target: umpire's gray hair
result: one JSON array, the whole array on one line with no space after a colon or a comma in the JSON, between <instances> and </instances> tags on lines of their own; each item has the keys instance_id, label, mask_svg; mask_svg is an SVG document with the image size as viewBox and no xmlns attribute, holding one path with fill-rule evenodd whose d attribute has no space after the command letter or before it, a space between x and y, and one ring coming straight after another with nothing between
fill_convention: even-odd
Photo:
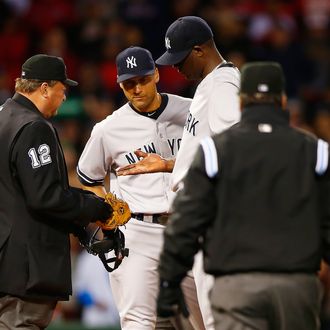
<instances>
[{"instance_id":1,"label":"umpire's gray hair","mask_svg":"<svg viewBox=\"0 0 330 330\"><path fill-rule=\"evenodd\" d=\"M16 78L15 83L15 91L25 93L31 93L38 89L41 85L41 84L45 82L45 81L28 79L18 78ZM46 81L48 85L51 87L52 87L59 81L52 80L50 81Z\"/></svg>"}]
</instances>

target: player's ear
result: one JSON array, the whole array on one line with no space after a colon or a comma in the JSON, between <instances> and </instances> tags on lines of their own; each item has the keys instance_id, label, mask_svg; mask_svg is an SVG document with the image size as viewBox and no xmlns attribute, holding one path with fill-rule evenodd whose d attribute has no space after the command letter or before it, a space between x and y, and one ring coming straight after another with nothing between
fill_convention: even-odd
<instances>
[{"instance_id":1,"label":"player's ear","mask_svg":"<svg viewBox=\"0 0 330 330\"><path fill-rule=\"evenodd\" d=\"M155 69L154 75L154 79L157 84L159 81L160 76L159 75L159 71L157 67Z\"/></svg>"},{"instance_id":2,"label":"player's ear","mask_svg":"<svg viewBox=\"0 0 330 330\"><path fill-rule=\"evenodd\" d=\"M196 45L198 46L194 46L192 50L192 51L195 55L200 57L201 56L203 55L204 51L202 47L203 46Z\"/></svg>"}]
</instances>

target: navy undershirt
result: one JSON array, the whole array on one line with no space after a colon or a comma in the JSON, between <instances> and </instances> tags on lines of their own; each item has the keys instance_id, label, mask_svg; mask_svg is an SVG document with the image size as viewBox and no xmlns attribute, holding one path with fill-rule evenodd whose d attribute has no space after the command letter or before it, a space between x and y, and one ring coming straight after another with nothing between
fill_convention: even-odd
<instances>
[{"instance_id":1,"label":"navy undershirt","mask_svg":"<svg viewBox=\"0 0 330 330\"><path fill-rule=\"evenodd\" d=\"M131 102L129 104L132 109L137 113L141 115L155 120L159 117L166 107L168 103L168 96L169 95L160 93L161 99L161 103L159 108L151 112L141 112L134 108L134 107Z\"/></svg>"}]
</instances>

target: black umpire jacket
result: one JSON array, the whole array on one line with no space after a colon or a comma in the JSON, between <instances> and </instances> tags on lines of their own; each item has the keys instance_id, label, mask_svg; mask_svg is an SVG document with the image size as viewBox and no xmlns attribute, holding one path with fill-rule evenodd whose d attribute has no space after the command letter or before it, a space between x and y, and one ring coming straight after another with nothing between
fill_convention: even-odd
<instances>
[{"instance_id":1,"label":"black umpire jacket","mask_svg":"<svg viewBox=\"0 0 330 330\"><path fill-rule=\"evenodd\" d=\"M63 154L57 134L54 128L41 114L31 101L19 94L15 94L13 98L6 101L4 105L0 106L0 147L1 151L0 164L1 175L0 182L0 293L24 297L51 300L67 300L71 292L71 274L69 232L76 231L78 223L85 225L92 219L94 210L90 203L91 197L82 193L79 189L69 187L65 162Z\"/></svg>"},{"instance_id":2,"label":"black umpire jacket","mask_svg":"<svg viewBox=\"0 0 330 330\"><path fill-rule=\"evenodd\" d=\"M321 245L322 226L319 190L320 181L329 179L329 147L327 143L299 130L289 127L288 115L282 109L267 105L249 106L243 110L241 121L229 129L213 137L199 149L192 165L184 181L184 188L178 194L174 202L172 215L165 231L164 249L160 261L160 277L169 281L180 281L193 264L193 257L200 247L201 240L204 253L204 267L206 272L218 276L228 274L254 271L263 272L300 272L315 273L319 269L322 252Z\"/></svg>"}]
</instances>

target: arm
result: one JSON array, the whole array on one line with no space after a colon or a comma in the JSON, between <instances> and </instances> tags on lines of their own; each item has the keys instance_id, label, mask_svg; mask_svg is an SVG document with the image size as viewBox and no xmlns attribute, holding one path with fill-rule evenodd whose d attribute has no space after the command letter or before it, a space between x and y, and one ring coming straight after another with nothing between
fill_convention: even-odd
<instances>
[{"instance_id":1,"label":"arm","mask_svg":"<svg viewBox=\"0 0 330 330\"><path fill-rule=\"evenodd\" d=\"M172 172L175 163L175 159L170 159L168 160L163 158L159 155L154 153L146 153L140 150L136 150L134 153L140 158L143 158L139 162L125 166L120 168L116 171L118 176L132 175L149 173L164 172Z\"/></svg>"},{"instance_id":2,"label":"arm","mask_svg":"<svg viewBox=\"0 0 330 330\"><path fill-rule=\"evenodd\" d=\"M106 190L104 186L103 185L91 186L83 185L83 189L86 190L93 192L95 194L100 197L104 198L106 194Z\"/></svg>"},{"instance_id":3,"label":"arm","mask_svg":"<svg viewBox=\"0 0 330 330\"><path fill-rule=\"evenodd\" d=\"M13 147L11 160L13 169L13 173L28 208L33 212L37 214L45 220L52 218L82 225L85 225L91 221L104 220L108 218L111 214L109 207L103 200L93 194L85 194L82 190L69 187L65 167L65 162L55 133L47 123L41 121L32 123L24 127L15 144Z\"/></svg>"},{"instance_id":4,"label":"arm","mask_svg":"<svg viewBox=\"0 0 330 330\"><path fill-rule=\"evenodd\" d=\"M78 164L76 169L77 171L78 178L84 190L90 191L103 198L104 198L107 192L105 181L107 177L108 165L105 154L104 148L103 133L99 126L97 124L93 129L93 130L89 139L86 144L82 153L79 159Z\"/></svg>"}]
</instances>

